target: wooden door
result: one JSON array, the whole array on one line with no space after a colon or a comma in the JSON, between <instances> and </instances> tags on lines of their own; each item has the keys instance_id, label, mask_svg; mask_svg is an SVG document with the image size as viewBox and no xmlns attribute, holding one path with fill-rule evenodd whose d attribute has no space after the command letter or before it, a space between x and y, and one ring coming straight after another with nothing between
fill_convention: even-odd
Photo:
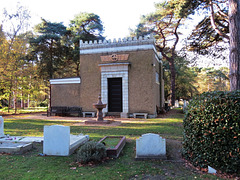
<instances>
[{"instance_id":1,"label":"wooden door","mask_svg":"<svg viewBox=\"0 0 240 180\"><path fill-rule=\"evenodd\" d=\"M108 78L108 111L111 112L122 112L122 78Z\"/></svg>"}]
</instances>

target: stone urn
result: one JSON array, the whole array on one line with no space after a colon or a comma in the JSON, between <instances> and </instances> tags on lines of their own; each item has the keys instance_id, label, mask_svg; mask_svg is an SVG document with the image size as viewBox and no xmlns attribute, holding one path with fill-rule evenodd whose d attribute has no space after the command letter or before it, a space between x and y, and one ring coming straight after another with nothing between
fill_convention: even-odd
<instances>
[{"instance_id":1,"label":"stone urn","mask_svg":"<svg viewBox=\"0 0 240 180\"><path fill-rule=\"evenodd\" d=\"M105 108L106 108L106 104L103 104L101 100L101 94L99 94L98 101L98 102L93 104L93 107L97 109L97 121L103 121L103 116L102 109Z\"/></svg>"}]
</instances>

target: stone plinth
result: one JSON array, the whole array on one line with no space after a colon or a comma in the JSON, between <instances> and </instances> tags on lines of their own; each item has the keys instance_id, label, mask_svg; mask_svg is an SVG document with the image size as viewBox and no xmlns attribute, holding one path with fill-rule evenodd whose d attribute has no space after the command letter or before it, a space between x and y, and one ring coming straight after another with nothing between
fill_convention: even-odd
<instances>
[{"instance_id":1,"label":"stone plinth","mask_svg":"<svg viewBox=\"0 0 240 180\"><path fill-rule=\"evenodd\" d=\"M33 144L32 143L28 143L14 142L4 142L0 143L0 153L4 153L17 154L22 154L32 149L33 148Z\"/></svg>"},{"instance_id":2,"label":"stone plinth","mask_svg":"<svg viewBox=\"0 0 240 180\"><path fill-rule=\"evenodd\" d=\"M106 124L110 124L114 122L113 120L105 120L101 121L93 120L89 120L85 121L85 124L97 124L101 125L102 123L102 125Z\"/></svg>"}]
</instances>

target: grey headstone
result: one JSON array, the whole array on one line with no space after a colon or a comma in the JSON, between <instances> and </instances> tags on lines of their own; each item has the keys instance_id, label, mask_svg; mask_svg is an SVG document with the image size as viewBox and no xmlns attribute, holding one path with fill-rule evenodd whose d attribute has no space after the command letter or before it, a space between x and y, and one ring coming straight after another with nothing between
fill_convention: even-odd
<instances>
[{"instance_id":1,"label":"grey headstone","mask_svg":"<svg viewBox=\"0 0 240 180\"><path fill-rule=\"evenodd\" d=\"M0 137L4 137L4 120L2 116L0 116Z\"/></svg>"},{"instance_id":2,"label":"grey headstone","mask_svg":"<svg viewBox=\"0 0 240 180\"><path fill-rule=\"evenodd\" d=\"M158 134L149 133L147 134L143 134L140 138L136 140L136 159L154 158L159 159L166 159L166 140L159 136Z\"/></svg>"}]
</instances>

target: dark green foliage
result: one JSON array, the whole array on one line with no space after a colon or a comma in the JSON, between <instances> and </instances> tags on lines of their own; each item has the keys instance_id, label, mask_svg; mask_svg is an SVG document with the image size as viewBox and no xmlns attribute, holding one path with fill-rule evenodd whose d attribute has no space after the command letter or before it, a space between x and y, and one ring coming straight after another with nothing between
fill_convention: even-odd
<instances>
[{"instance_id":1,"label":"dark green foliage","mask_svg":"<svg viewBox=\"0 0 240 180\"><path fill-rule=\"evenodd\" d=\"M73 35L74 35L73 42L78 44L80 39L84 41L95 40L102 40L105 38L102 36L104 29L104 28L101 20L99 16L93 13L89 13L83 12L85 13L80 13L75 16L73 20L71 20L70 27L69 29L71 30Z\"/></svg>"},{"instance_id":2,"label":"dark green foliage","mask_svg":"<svg viewBox=\"0 0 240 180\"><path fill-rule=\"evenodd\" d=\"M224 42L224 38L218 34L212 26L210 17L206 17L201 21L200 21L191 34L187 39L188 41L188 45L187 49L190 51L193 51L204 55L209 53L213 53L215 52L211 52L209 48L211 47L215 47L214 49L218 48L222 51L221 49L225 48L218 45L219 42ZM215 18L215 22L218 27L223 33L228 34L229 32L229 27L228 22L225 17L221 17L220 15L215 15L214 18ZM213 55L217 56L219 54L223 55L219 52ZM225 13L227 14L227 10Z\"/></svg>"},{"instance_id":3,"label":"dark green foliage","mask_svg":"<svg viewBox=\"0 0 240 180\"><path fill-rule=\"evenodd\" d=\"M69 35L70 31L67 30L65 26L61 23L54 23L47 21L43 18L41 23L35 26L35 30L39 35L36 37L31 39L30 42L32 50L31 51L32 56L31 58L37 62L38 67L39 71L39 75L46 80L46 79L50 79L58 77L62 77L58 74L60 73L61 74L66 64L66 59L68 58L68 54L70 51L70 44L67 43L67 38Z\"/></svg>"},{"instance_id":4,"label":"dark green foliage","mask_svg":"<svg viewBox=\"0 0 240 180\"><path fill-rule=\"evenodd\" d=\"M48 107L49 102L48 99L45 100L39 103L39 107Z\"/></svg>"},{"instance_id":5,"label":"dark green foliage","mask_svg":"<svg viewBox=\"0 0 240 180\"><path fill-rule=\"evenodd\" d=\"M77 153L77 161L83 163L87 163L91 161L98 162L102 160L107 154L106 155L106 150L105 146L101 143L99 143L94 141L90 141L81 146Z\"/></svg>"},{"instance_id":6,"label":"dark green foliage","mask_svg":"<svg viewBox=\"0 0 240 180\"><path fill-rule=\"evenodd\" d=\"M181 99L191 99L194 95L198 94L198 91L195 86L197 74L192 68L188 67L188 66L190 63L185 57L180 55L176 55L175 59L176 79L176 99L180 100ZM165 61L163 61L164 70L164 79L165 99L167 99L171 92L170 87L171 82L170 84L171 79L170 74L170 70L169 63Z\"/></svg>"},{"instance_id":7,"label":"dark green foliage","mask_svg":"<svg viewBox=\"0 0 240 180\"><path fill-rule=\"evenodd\" d=\"M184 127L183 148L183 156L187 159L191 161L195 166L205 167L208 165L213 167L224 172L235 172L239 171L240 159L240 91L224 92L220 91L210 92L204 93L199 96L194 97L189 104L183 123Z\"/></svg>"},{"instance_id":8,"label":"dark green foliage","mask_svg":"<svg viewBox=\"0 0 240 180\"><path fill-rule=\"evenodd\" d=\"M79 59L80 59L79 49L80 43L79 45L80 40L85 41L103 40L105 39L102 35L104 31L103 23L102 22L99 16L93 13L89 13L83 12L85 13L80 13L76 15L75 15L74 19L70 21L69 28L68 28L71 32L71 40L74 45L71 53L73 62L76 64L77 68L76 69L77 73L77 77L79 74L79 69L80 63Z\"/></svg>"}]
</instances>

